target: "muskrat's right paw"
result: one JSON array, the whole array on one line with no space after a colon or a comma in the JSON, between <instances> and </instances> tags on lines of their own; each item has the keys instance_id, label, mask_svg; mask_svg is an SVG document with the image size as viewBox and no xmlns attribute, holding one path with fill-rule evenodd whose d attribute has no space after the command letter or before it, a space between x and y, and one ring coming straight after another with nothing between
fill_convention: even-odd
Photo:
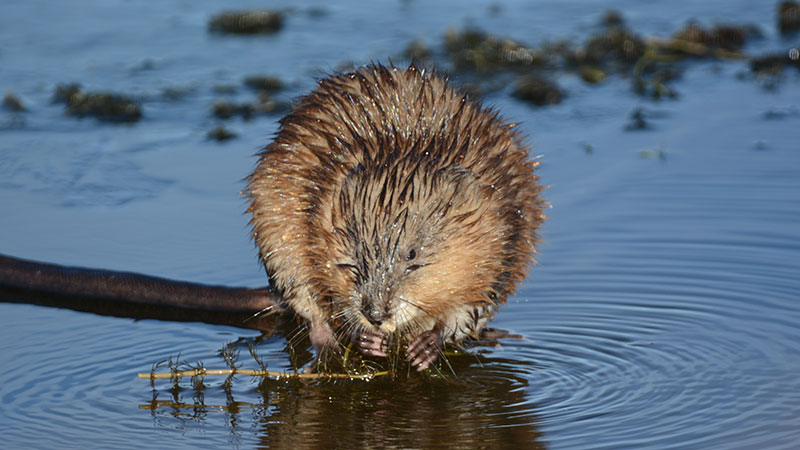
<instances>
[{"instance_id":1,"label":"muskrat's right paw","mask_svg":"<svg viewBox=\"0 0 800 450\"><path fill-rule=\"evenodd\" d=\"M362 331L362 332L354 334L352 340L357 345L360 352L366 355L382 357L388 356L388 341L385 335L370 331Z\"/></svg>"},{"instance_id":2,"label":"muskrat's right paw","mask_svg":"<svg viewBox=\"0 0 800 450\"><path fill-rule=\"evenodd\" d=\"M441 335L438 331L432 330L423 333L418 336L409 343L406 356L411 365L417 368L417 371L422 371L428 368L434 362L438 359L442 344L442 339Z\"/></svg>"}]
</instances>

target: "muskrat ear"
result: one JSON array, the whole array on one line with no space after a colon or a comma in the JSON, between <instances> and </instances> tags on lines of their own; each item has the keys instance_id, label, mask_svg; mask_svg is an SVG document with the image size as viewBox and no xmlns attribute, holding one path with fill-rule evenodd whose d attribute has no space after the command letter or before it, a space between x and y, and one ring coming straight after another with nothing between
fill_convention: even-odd
<instances>
[{"instance_id":1,"label":"muskrat ear","mask_svg":"<svg viewBox=\"0 0 800 450\"><path fill-rule=\"evenodd\" d=\"M354 184L354 186L358 186L366 173L366 167L362 163L358 163L357 165L348 170L343 180L343 185L346 186L349 184Z\"/></svg>"},{"instance_id":2,"label":"muskrat ear","mask_svg":"<svg viewBox=\"0 0 800 450\"><path fill-rule=\"evenodd\" d=\"M357 165L349 169L345 174L344 181L347 182L354 179L358 178L366 173L366 168L360 161Z\"/></svg>"}]
</instances>

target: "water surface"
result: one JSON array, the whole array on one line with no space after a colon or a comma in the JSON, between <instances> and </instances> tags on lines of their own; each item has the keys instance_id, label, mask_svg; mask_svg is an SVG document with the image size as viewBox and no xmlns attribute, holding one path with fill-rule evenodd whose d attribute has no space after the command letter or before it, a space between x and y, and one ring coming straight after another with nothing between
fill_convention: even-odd
<instances>
[{"instance_id":1,"label":"water surface","mask_svg":"<svg viewBox=\"0 0 800 450\"><path fill-rule=\"evenodd\" d=\"M202 386L136 379L156 362L172 357L224 368L217 351L235 341L247 366L247 344L252 342L272 370L289 370L293 364L285 338L233 327L108 317L28 305L0 303L0 359L5 363L0 390L0 432L5 446L17 448L256 447L351 448L451 446L465 448L794 448L800 440L800 126L800 75L791 69L772 90L750 77L746 61L695 62L674 85L681 95L675 100L656 102L634 95L626 78L616 75L593 87L568 74L557 79L569 95L560 105L536 109L499 91L484 98L521 126L543 163L539 172L551 204L536 267L492 325L525 337L505 340L500 347L480 347L451 360L456 376L432 379L411 375L392 381L318 383L237 378L226 388L223 377L206 377ZM210 114L217 84L240 84L244 74L279 74L290 86L279 94L286 101L313 88L314 79L346 62L387 61L415 37L437 46L447 27L475 24L486 30L534 44L560 38L585 39L608 7L621 9L633 29L644 35L667 36L692 17L705 22L754 22L766 35L745 48L749 53L798 47L797 38L780 38L774 27L774 3L740 0L733 2L502 2L495 14L480 2L394 2L365 6L353 1L320 6L307 2L296 4L282 32L266 37L223 37L206 34L207 19L221 8L216 2L85 1L79 2L22 2L0 5L0 86L22 98L28 113L0 112L0 252L57 263L135 271L201 282L259 286L266 282L250 240L240 192L256 152L276 130L278 115L226 123L239 137L222 144L206 139L206 131L217 124ZM124 91L142 97L145 119L133 125L111 125L68 117L49 100L57 83L79 81L88 89ZM651 129L625 132L630 113L639 106L651 111ZM188 94L177 101L163 98L162 89L178 87ZM233 98L244 99L250 94L242 88ZM261 5L241 0L241 9Z\"/></svg>"}]
</instances>

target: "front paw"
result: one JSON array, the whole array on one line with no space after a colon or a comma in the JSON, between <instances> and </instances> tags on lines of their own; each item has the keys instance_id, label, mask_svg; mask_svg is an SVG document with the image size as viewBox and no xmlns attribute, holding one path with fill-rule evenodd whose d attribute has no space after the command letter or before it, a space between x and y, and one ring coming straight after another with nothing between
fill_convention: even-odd
<instances>
[{"instance_id":1,"label":"front paw","mask_svg":"<svg viewBox=\"0 0 800 450\"><path fill-rule=\"evenodd\" d=\"M432 330L423 333L413 339L409 344L406 353L407 360L420 371L423 371L438 359L442 345L442 339L441 335L438 331Z\"/></svg>"},{"instance_id":2,"label":"front paw","mask_svg":"<svg viewBox=\"0 0 800 450\"><path fill-rule=\"evenodd\" d=\"M331 349L336 350L338 347L335 335L331 327L327 323L323 322L323 323L312 325L310 330L309 337L314 348L319 356L325 349Z\"/></svg>"},{"instance_id":3,"label":"front paw","mask_svg":"<svg viewBox=\"0 0 800 450\"><path fill-rule=\"evenodd\" d=\"M364 354L371 356L384 357L388 356L389 349L387 337L385 335L371 331L362 331L353 335L352 340L357 346L359 351Z\"/></svg>"}]
</instances>

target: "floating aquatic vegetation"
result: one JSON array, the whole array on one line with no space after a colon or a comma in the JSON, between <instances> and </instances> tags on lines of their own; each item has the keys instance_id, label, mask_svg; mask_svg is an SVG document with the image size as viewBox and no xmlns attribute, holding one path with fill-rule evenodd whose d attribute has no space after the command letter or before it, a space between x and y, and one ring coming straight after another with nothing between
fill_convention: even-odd
<instances>
[{"instance_id":1,"label":"floating aquatic vegetation","mask_svg":"<svg viewBox=\"0 0 800 450\"><path fill-rule=\"evenodd\" d=\"M250 11L230 11L221 13L212 17L209 23L209 32L227 34L268 34L277 32L283 27L284 13L276 11L264 10L254 10Z\"/></svg>"},{"instance_id":2,"label":"floating aquatic vegetation","mask_svg":"<svg viewBox=\"0 0 800 450\"><path fill-rule=\"evenodd\" d=\"M534 104L539 106L556 104L561 102L564 97L563 91L554 83L544 78L534 75L522 75L517 81L513 90L512 95L520 99Z\"/></svg>"},{"instance_id":3,"label":"floating aquatic vegetation","mask_svg":"<svg viewBox=\"0 0 800 450\"><path fill-rule=\"evenodd\" d=\"M271 92L280 90L284 88L284 84L278 77L265 75L252 75L254 76L249 76L244 79L244 85L252 89L263 91Z\"/></svg>"},{"instance_id":4,"label":"floating aquatic vegetation","mask_svg":"<svg viewBox=\"0 0 800 450\"><path fill-rule=\"evenodd\" d=\"M213 106L213 115L220 119L229 119L236 116L240 116L245 120L249 120L255 112L255 107L249 103L236 103L223 100L217 100Z\"/></svg>"},{"instance_id":5,"label":"floating aquatic vegetation","mask_svg":"<svg viewBox=\"0 0 800 450\"><path fill-rule=\"evenodd\" d=\"M240 116L245 120L251 119L254 115L263 114L276 113L284 111L289 108L289 104L275 100L267 91L261 91L258 96L257 101L250 103L237 103L221 99L216 101L212 108L212 113L215 117L225 120L230 119L236 116Z\"/></svg>"},{"instance_id":6,"label":"floating aquatic vegetation","mask_svg":"<svg viewBox=\"0 0 800 450\"><path fill-rule=\"evenodd\" d=\"M490 72L505 69L515 68L519 69L539 66L545 63L545 57L539 49L529 47L513 40L490 35L480 30L473 28L468 28L461 31L453 30L448 30L445 36L444 48L456 70L462 71Z\"/></svg>"},{"instance_id":7,"label":"floating aquatic vegetation","mask_svg":"<svg viewBox=\"0 0 800 450\"><path fill-rule=\"evenodd\" d=\"M670 50L677 53L682 53L688 56L707 57L724 57L733 58L741 56L737 53L749 40L763 36L758 26L747 24L719 24L706 28L695 22L690 22L674 34L672 40L661 44L662 50Z\"/></svg>"},{"instance_id":8,"label":"floating aquatic vegetation","mask_svg":"<svg viewBox=\"0 0 800 450\"><path fill-rule=\"evenodd\" d=\"M207 137L216 141L221 142L229 140L238 137L236 133L230 131L222 125L218 125L207 133Z\"/></svg>"},{"instance_id":9,"label":"floating aquatic vegetation","mask_svg":"<svg viewBox=\"0 0 800 450\"><path fill-rule=\"evenodd\" d=\"M633 78L632 82L634 91L640 95L656 100L667 98L676 98L678 94L668 83L676 79L680 76L680 71L677 65L661 61L656 58L643 58L638 61L633 70Z\"/></svg>"},{"instance_id":10,"label":"floating aquatic vegetation","mask_svg":"<svg viewBox=\"0 0 800 450\"><path fill-rule=\"evenodd\" d=\"M129 97L121 94L102 92L84 92L77 83L58 85L54 96L54 102L66 104L66 114L81 117L91 116L101 121L124 123L136 122L141 119L142 113L140 105Z\"/></svg>"},{"instance_id":11,"label":"floating aquatic vegetation","mask_svg":"<svg viewBox=\"0 0 800 450\"><path fill-rule=\"evenodd\" d=\"M207 376L227 376L223 387L230 388L234 375L244 375L277 379L286 379L351 380L369 381L375 378L393 374L388 370L377 370L362 358L356 358L357 364L353 364L353 355L349 350L341 357L340 372L330 372L325 370L313 372L301 372L296 370L291 372L269 370L267 365L257 353L253 345L248 345L249 352L258 369L242 369L243 362L239 361L239 351L235 348L235 344L228 344L220 350L219 355L224 361L227 367L223 369L207 369L202 362L191 364L180 361L180 356L159 362L154 364L150 372L138 373L138 378L150 379L152 384L156 379L168 379L177 384L181 378L191 378L192 384L202 383L202 379ZM165 366L169 371L158 372Z\"/></svg>"},{"instance_id":12,"label":"floating aquatic vegetation","mask_svg":"<svg viewBox=\"0 0 800 450\"><path fill-rule=\"evenodd\" d=\"M586 43L581 52L576 54L577 59L583 64L591 64L598 65L611 63L626 66L635 64L645 53L646 46L642 38L623 26L616 25L610 27L605 31L590 38Z\"/></svg>"},{"instance_id":13,"label":"floating aquatic vegetation","mask_svg":"<svg viewBox=\"0 0 800 450\"><path fill-rule=\"evenodd\" d=\"M748 42L763 35L758 27L750 24L719 24L704 26L692 20L668 38L640 36L628 27L621 13L607 10L600 22L599 31L589 36L582 44L564 40L543 43L535 48L515 40L487 33L473 26L462 29L451 29L446 32L441 52L424 46L418 39L409 43L403 53L407 58L433 59L435 55L444 55L449 61L449 72L479 92L492 91L492 84L508 84L508 80L502 78L510 73L521 74L512 93L515 97L540 105L559 103L565 94L551 82L542 84L542 80L555 79L562 74L575 74L589 84L599 83L616 74L630 77L633 92L652 99L676 98L678 94L672 84L680 75L688 60L700 58L729 59L744 59L748 56L741 51ZM784 60L783 65L793 63Z\"/></svg>"},{"instance_id":14,"label":"floating aquatic vegetation","mask_svg":"<svg viewBox=\"0 0 800 450\"><path fill-rule=\"evenodd\" d=\"M800 55L797 49L791 49L785 53L773 53L755 57L750 60L750 67L752 71L757 74L773 74L780 73L784 67L793 67L800 70Z\"/></svg>"},{"instance_id":15,"label":"floating aquatic vegetation","mask_svg":"<svg viewBox=\"0 0 800 450\"><path fill-rule=\"evenodd\" d=\"M781 34L791 34L800 31L800 2L792 1L784 1L779 4L777 15L778 28Z\"/></svg>"},{"instance_id":16,"label":"floating aquatic vegetation","mask_svg":"<svg viewBox=\"0 0 800 450\"><path fill-rule=\"evenodd\" d=\"M415 39L407 44L405 49L402 54L403 57L410 60L423 61L429 61L433 56L433 51L427 46L424 43L421 39Z\"/></svg>"},{"instance_id":17,"label":"floating aquatic vegetation","mask_svg":"<svg viewBox=\"0 0 800 450\"><path fill-rule=\"evenodd\" d=\"M579 72L582 79L588 83L592 84L602 82L607 76L606 71L602 68L598 66L592 65L585 65L580 67Z\"/></svg>"},{"instance_id":18,"label":"floating aquatic vegetation","mask_svg":"<svg viewBox=\"0 0 800 450\"><path fill-rule=\"evenodd\" d=\"M80 92L81 88L80 84L76 83L57 84L54 94L52 98L53 103L67 103L70 97Z\"/></svg>"},{"instance_id":19,"label":"floating aquatic vegetation","mask_svg":"<svg viewBox=\"0 0 800 450\"><path fill-rule=\"evenodd\" d=\"M2 102L3 107L8 110L14 112L25 112L26 109L19 98L11 92L7 92L4 96Z\"/></svg>"}]
</instances>

